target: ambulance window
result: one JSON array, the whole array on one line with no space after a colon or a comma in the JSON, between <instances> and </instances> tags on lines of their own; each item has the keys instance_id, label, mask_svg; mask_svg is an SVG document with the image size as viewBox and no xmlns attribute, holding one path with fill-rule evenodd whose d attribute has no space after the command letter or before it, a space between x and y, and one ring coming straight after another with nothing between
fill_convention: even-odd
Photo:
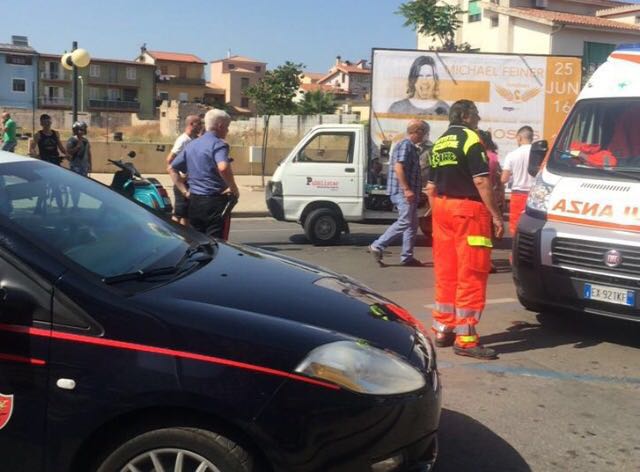
<instances>
[{"instance_id":1,"label":"ambulance window","mask_svg":"<svg viewBox=\"0 0 640 472\"><path fill-rule=\"evenodd\" d=\"M337 132L333 133L328 132L315 135L299 152L296 157L295 161L299 163L339 163L344 164L353 162L354 137L354 133Z\"/></svg>"},{"instance_id":2,"label":"ambulance window","mask_svg":"<svg viewBox=\"0 0 640 472\"><path fill-rule=\"evenodd\" d=\"M640 127L640 100L591 100L578 103L566 124L558 140L552 160L571 165L584 165L590 167L608 168L615 167L636 167L640 165L640 135L637 131Z\"/></svg>"}]
</instances>

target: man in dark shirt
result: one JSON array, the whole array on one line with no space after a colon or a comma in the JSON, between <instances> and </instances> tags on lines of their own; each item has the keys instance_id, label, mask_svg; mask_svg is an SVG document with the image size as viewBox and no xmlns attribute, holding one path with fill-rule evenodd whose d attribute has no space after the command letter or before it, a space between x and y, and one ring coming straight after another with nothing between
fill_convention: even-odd
<instances>
[{"instance_id":1,"label":"man in dark shirt","mask_svg":"<svg viewBox=\"0 0 640 472\"><path fill-rule=\"evenodd\" d=\"M427 185L426 189L433 216L433 254L435 277L435 306L433 312L433 326L438 347L453 346L456 354L484 359L492 359L496 357L495 351L481 345L475 327L479 320L486 301L486 288L491 261L492 231L498 239L503 235L503 222L495 200L489 173L488 157L476 131L480 118L478 110L474 103L468 100L458 100L450 109L450 127L434 144L429 164Z\"/></svg>"},{"instance_id":2,"label":"man in dark shirt","mask_svg":"<svg viewBox=\"0 0 640 472\"><path fill-rule=\"evenodd\" d=\"M227 135L231 118L227 113L221 110L213 109L206 113L204 119L207 132L200 137L190 142L178 154L169 167L168 171L176 187L189 201L188 219L190 225L199 231L207 235L220 238L224 237L225 222L223 212L231 196L238 198L239 194L232 170L229 155L229 146L224 140ZM187 181L188 189L180 178L180 172L187 175Z\"/></svg>"},{"instance_id":3,"label":"man in dark shirt","mask_svg":"<svg viewBox=\"0 0 640 472\"><path fill-rule=\"evenodd\" d=\"M36 132L30 144L29 153L30 157L38 157L42 160L58 165L60 165L62 158L61 156L67 156L67 152L61 141L59 133L52 129L52 120L49 114L42 114L39 119L42 129Z\"/></svg>"},{"instance_id":4,"label":"man in dark shirt","mask_svg":"<svg viewBox=\"0 0 640 472\"><path fill-rule=\"evenodd\" d=\"M42 129L36 132L30 144L29 153L30 157L38 157L42 160L56 165L60 165L62 160L62 156L67 156L67 152L61 141L59 133L51 128L52 120L49 114L42 114L40 117L40 122ZM61 186L53 186L51 189L52 195L55 199L59 209L64 209L63 191ZM39 197L36 207L39 211L44 211L47 203L46 198Z\"/></svg>"}]
</instances>

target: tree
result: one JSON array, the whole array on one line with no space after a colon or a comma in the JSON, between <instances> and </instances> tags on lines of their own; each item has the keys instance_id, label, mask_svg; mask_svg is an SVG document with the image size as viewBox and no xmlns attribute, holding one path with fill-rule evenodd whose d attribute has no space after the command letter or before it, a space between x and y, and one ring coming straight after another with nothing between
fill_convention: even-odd
<instances>
[{"instance_id":1,"label":"tree","mask_svg":"<svg viewBox=\"0 0 640 472\"><path fill-rule=\"evenodd\" d=\"M458 16L466 12L455 5L438 5L438 0L413 0L401 5L396 13L405 17L405 21L404 26L411 27L419 33L432 38L432 42L439 41L441 45L434 49L446 51L470 51L470 46L467 42L460 45L455 45L455 32L461 26L462 21Z\"/></svg>"},{"instance_id":2,"label":"tree","mask_svg":"<svg viewBox=\"0 0 640 472\"><path fill-rule=\"evenodd\" d=\"M262 79L257 83L245 91L245 95L255 101L259 115L292 114L296 112L296 106L293 100L299 87L303 65L293 63L288 61L284 64L271 71L267 71Z\"/></svg>"},{"instance_id":3,"label":"tree","mask_svg":"<svg viewBox=\"0 0 640 472\"><path fill-rule=\"evenodd\" d=\"M266 154L268 143L269 120L271 115L288 114L292 114L296 112L296 105L293 101L299 87L300 79L304 65L293 63L288 61L282 65L271 71L267 71L262 79L253 86L245 90L245 95L255 101L258 114L264 116L264 127L262 149L262 161L261 166L262 184L264 187L264 183L266 160Z\"/></svg>"},{"instance_id":4,"label":"tree","mask_svg":"<svg viewBox=\"0 0 640 472\"><path fill-rule=\"evenodd\" d=\"M315 91L309 91L305 93L302 101L298 105L298 112L302 115L325 114L333 114L337 107L334 100L334 95L330 93L326 93L321 90L317 90Z\"/></svg>"}]
</instances>

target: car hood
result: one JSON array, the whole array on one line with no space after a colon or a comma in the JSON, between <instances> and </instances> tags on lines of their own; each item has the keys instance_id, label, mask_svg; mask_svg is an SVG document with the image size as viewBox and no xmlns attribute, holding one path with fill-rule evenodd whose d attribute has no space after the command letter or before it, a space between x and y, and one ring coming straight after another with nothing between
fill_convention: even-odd
<instances>
[{"instance_id":1,"label":"car hood","mask_svg":"<svg viewBox=\"0 0 640 472\"><path fill-rule=\"evenodd\" d=\"M419 323L406 311L370 289L345 276L289 258L246 246L220 243L214 259L189 275L133 297L148 307L153 304L155 312L188 318L189 310L206 311L206 316L199 315L197 323L216 323L216 317L225 312L225 324L231 312L237 318L239 329L258 315L263 322L266 317L281 322L300 324L301 328L325 332L323 338L332 333L359 339L381 348L391 350L406 358L413 348L415 329Z\"/></svg>"}]
</instances>

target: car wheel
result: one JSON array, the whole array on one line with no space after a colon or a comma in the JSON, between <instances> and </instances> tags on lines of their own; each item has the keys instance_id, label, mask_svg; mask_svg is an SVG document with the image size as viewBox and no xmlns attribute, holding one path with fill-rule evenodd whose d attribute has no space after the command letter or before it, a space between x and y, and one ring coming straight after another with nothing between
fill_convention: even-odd
<instances>
[{"instance_id":1,"label":"car wheel","mask_svg":"<svg viewBox=\"0 0 640 472\"><path fill-rule=\"evenodd\" d=\"M166 470L188 472L204 471L211 472L251 472L255 470L253 460L250 454L238 444L223 436L209 431L193 428L168 428L146 432L126 442L113 451L99 466L95 471L100 472L157 471Z\"/></svg>"},{"instance_id":2,"label":"car wheel","mask_svg":"<svg viewBox=\"0 0 640 472\"><path fill-rule=\"evenodd\" d=\"M332 245L339 241L342 224L341 218L332 210L325 208L321 208L312 211L305 220L304 225L305 236L315 245Z\"/></svg>"}]
</instances>

